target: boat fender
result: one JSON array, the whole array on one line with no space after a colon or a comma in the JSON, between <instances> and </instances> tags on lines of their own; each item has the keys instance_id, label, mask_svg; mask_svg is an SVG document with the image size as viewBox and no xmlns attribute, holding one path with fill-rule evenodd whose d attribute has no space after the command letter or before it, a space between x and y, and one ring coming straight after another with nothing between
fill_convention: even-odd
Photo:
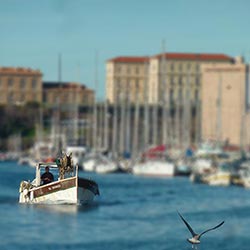
<instances>
[{"instance_id":1,"label":"boat fender","mask_svg":"<svg viewBox=\"0 0 250 250\"><path fill-rule=\"evenodd\" d=\"M23 192L24 196L27 196L28 193L28 189L24 189Z\"/></svg>"}]
</instances>

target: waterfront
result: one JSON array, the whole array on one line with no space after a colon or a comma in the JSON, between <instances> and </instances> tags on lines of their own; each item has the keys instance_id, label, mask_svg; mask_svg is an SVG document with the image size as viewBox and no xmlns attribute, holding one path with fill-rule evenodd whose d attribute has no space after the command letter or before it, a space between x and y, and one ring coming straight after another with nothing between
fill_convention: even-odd
<instances>
[{"instance_id":1,"label":"waterfront","mask_svg":"<svg viewBox=\"0 0 250 250\"><path fill-rule=\"evenodd\" d=\"M125 174L100 175L81 172L80 175L94 179L99 185L101 195L90 208L64 205L59 206L23 205L18 204L18 193L20 180L34 178L34 169L30 167L20 166L13 162L0 162L1 175L0 180L0 238L1 250L28 249L32 250L49 249L82 249L99 250L134 249L142 250L192 249L186 240L191 235L178 216L177 208L198 233L225 220L225 224L217 230L210 232L202 237L200 249L209 250L213 249L228 250L238 249L242 250L249 249L250 239L248 232L250 221L250 190L233 186L227 187L213 187L206 185L192 184L187 177L161 178L146 178Z\"/></svg>"}]
</instances>

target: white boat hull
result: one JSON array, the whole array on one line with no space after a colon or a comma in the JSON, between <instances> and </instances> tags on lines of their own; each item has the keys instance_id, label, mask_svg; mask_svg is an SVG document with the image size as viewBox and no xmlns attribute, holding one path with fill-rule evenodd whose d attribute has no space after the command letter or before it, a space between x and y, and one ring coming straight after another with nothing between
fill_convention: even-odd
<instances>
[{"instance_id":1,"label":"white boat hull","mask_svg":"<svg viewBox=\"0 0 250 250\"><path fill-rule=\"evenodd\" d=\"M95 171L96 161L95 159L89 159L83 162L83 170L89 172L93 172Z\"/></svg>"},{"instance_id":2,"label":"white boat hull","mask_svg":"<svg viewBox=\"0 0 250 250\"><path fill-rule=\"evenodd\" d=\"M217 173L211 174L204 177L203 178L203 182L208 184L212 186L229 186L231 183L231 174L228 172L219 172Z\"/></svg>"},{"instance_id":3,"label":"white boat hull","mask_svg":"<svg viewBox=\"0 0 250 250\"><path fill-rule=\"evenodd\" d=\"M81 178L76 177L72 177L67 179L57 181L41 186L37 187L33 187L20 190L19 203L30 203L35 204L39 203L46 204L88 204L92 202L95 195L99 194L98 187L94 182Z\"/></svg>"},{"instance_id":4,"label":"white boat hull","mask_svg":"<svg viewBox=\"0 0 250 250\"><path fill-rule=\"evenodd\" d=\"M132 170L132 173L136 175L151 176L157 176L161 177L162 176L169 177L174 176L175 172L175 166L174 164L169 162L153 161L147 161L149 162L141 163L140 163L134 166Z\"/></svg>"}]
</instances>

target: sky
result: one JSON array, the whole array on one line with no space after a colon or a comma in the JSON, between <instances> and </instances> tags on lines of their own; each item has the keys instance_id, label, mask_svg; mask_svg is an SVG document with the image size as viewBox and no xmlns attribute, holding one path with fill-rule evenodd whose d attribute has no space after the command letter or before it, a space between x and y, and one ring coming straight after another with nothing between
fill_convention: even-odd
<instances>
[{"instance_id":1,"label":"sky","mask_svg":"<svg viewBox=\"0 0 250 250\"><path fill-rule=\"evenodd\" d=\"M40 70L43 74L43 81L58 81L59 77L58 68L58 59L61 54L62 81L72 81L79 82L96 91L99 100L104 99L105 95L105 64L107 60L119 56L151 56L162 52L162 41L165 40L165 52L212 53L222 53L232 56L243 55L249 62L250 56L250 17L249 13L250 7L250 1L245 0L149 0L21 0L0 0L0 67L25 67Z\"/></svg>"}]
</instances>

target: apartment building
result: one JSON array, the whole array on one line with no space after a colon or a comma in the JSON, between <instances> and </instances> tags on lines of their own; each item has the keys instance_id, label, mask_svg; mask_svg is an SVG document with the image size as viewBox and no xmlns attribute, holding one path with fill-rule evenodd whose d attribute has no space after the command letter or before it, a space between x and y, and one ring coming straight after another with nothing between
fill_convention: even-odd
<instances>
[{"instance_id":1,"label":"apartment building","mask_svg":"<svg viewBox=\"0 0 250 250\"><path fill-rule=\"evenodd\" d=\"M29 102L35 102L42 103L42 74L39 70L35 70L28 68L1 67L0 68L0 104L5 105L21 105L25 104Z\"/></svg>"},{"instance_id":2,"label":"apartment building","mask_svg":"<svg viewBox=\"0 0 250 250\"><path fill-rule=\"evenodd\" d=\"M189 96L192 101L200 98L202 82L201 64L208 63L212 65L219 64L231 64L235 61L232 57L222 54L212 54L176 53L165 53L149 57L118 57L108 60L106 64L106 98L112 103L123 98L130 98L131 102L139 101L141 104L147 100L149 104L158 104L165 100L176 102L182 102L188 90L189 90Z\"/></svg>"},{"instance_id":3,"label":"apartment building","mask_svg":"<svg viewBox=\"0 0 250 250\"><path fill-rule=\"evenodd\" d=\"M219 65L203 65L201 70L203 79L203 86L201 95L202 105L201 121L202 127L202 138L205 140L212 140L222 142L226 142L230 144L241 146L245 146L250 144L250 129L249 102L250 98L249 91L249 65L244 64L242 60L238 60L234 65L223 64Z\"/></svg>"},{"instance_id":4,"label":"apartment building","mask_svg":"<svg viewBox=\"0 0 250 250\"><path fill-rule=\"evenodd\" d=\"M56 105L57 103L63 106L72 105L89 105L93 104L94 100L94 91L79 83L71 82L43 82L43 100L46 105L51 106Z\"/></svg>"}]
</instances>

